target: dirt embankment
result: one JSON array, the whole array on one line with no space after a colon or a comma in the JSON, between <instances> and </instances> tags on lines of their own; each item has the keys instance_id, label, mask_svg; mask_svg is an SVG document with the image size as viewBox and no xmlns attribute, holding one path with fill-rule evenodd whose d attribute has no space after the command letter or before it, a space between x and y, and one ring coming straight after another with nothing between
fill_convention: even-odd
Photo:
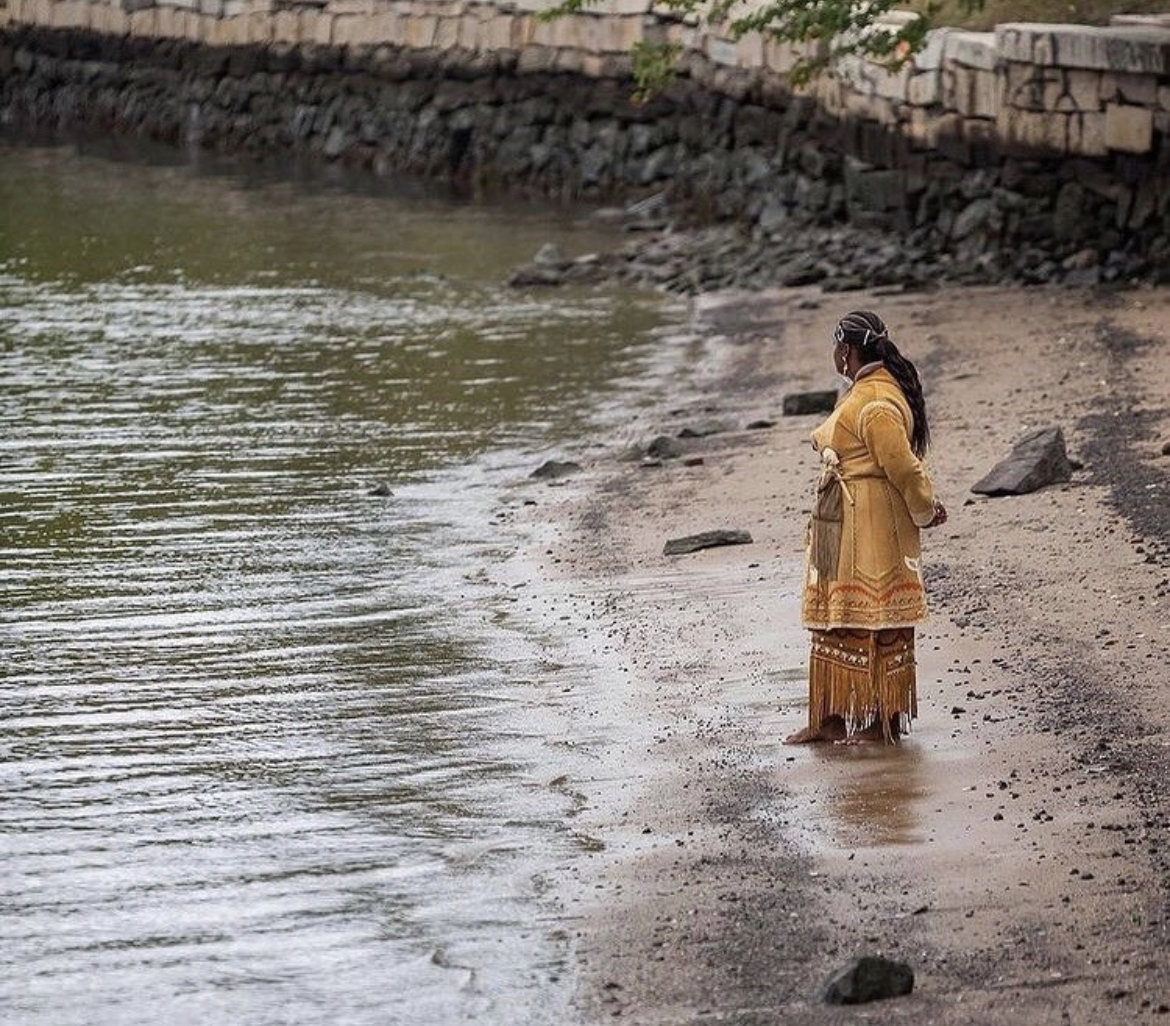
<instances>
[{"instance_id":1,"label":"dirt embankment","mask_svg":"<svg viewBox=\"0 0 1170 1026\"><path fill-rule=\"evenodd\" d=\"M1118 1019L1170 1021L1167 945L1170 928L1170 569L1170 458L1160 452L1170 433L1170 293L1076 294L1063 291L969 289L916 294L825 296L806 290L705 298L695 309L704 338L672 407L646 413L605 451L580 454L586 474L516 514L544 556L510 566L511 583L541 582L532 612L573 639L561 656L577 668L560 708L594 770L562 785L578 796L573 826L593 850L553 880L580 973L579 1007L584 1021L776 1023L1102 1023ZM803 532L816 468L806 439L816 419L778 416L783 392L832 383L828 341L837 316L854 307L878 309L924 376L936 446L930 462L951 521L924 539L934 617L919 633L921 719L900 747L787 749L778 740L803 722L806 654L797 601ZM977 499L967 489L1028 427L1059 424L1082 467L1071 482L1019 498ZM919 976L914 996L860 1009L831 1009L817 1003L818 986L840 961L869 950L909 960ZM714 417L732 428L685 444L703 463L645 468L615 460L622 445ZM754 544L672 558L661 555L666 538L724 526L750 530ZM765 416L776 426L748 431L742 425Z\"/></svg>"}]
</instances>

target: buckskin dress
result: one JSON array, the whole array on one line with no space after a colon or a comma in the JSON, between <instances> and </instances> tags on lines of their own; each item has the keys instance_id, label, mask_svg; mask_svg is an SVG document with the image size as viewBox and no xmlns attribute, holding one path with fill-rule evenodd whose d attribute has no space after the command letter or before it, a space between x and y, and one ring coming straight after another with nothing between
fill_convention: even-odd
<instances>
[{"instance_id":1,"label":"buckskin dress","mask_svg":"<svg viewBox=\"0 0 1170 1026\"><path fill-rule=\"evenodd\" d=\"M801 621L811 632L809 726L815 730L832 715L844 718L850 734L879 723L887 740L917 714L914 625L926 618L927 609L920 565L919 529L934 520L934 491L924 465L911 451L912 412L895 379L881 363L863 367L830 416L811 434L814 447L822 456L822 486L841 487L839 530L831 535L837 559L812 556L814 528L810 527Z\"/></svg>"}]
</instances>

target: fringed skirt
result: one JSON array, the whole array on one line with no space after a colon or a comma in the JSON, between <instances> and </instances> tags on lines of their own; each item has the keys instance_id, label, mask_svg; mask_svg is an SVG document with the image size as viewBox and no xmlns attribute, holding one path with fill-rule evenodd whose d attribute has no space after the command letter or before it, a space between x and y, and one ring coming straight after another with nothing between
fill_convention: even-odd
<instances>
[{"instance_id":1,"label":"fringed skirt","mask_svg":"<svg viewBox=\"0 0 1170 1026\"><path fill-rule=\"evenodd\" d=\"M909 729L909 720L917 716L916 674L914 627L873 631L854 629L813 630L810 661L809 727L816 731L825 720L835 716L843 719L850 735L880 723L884 737L890 740Z\"/></svg>"}]
</instances>

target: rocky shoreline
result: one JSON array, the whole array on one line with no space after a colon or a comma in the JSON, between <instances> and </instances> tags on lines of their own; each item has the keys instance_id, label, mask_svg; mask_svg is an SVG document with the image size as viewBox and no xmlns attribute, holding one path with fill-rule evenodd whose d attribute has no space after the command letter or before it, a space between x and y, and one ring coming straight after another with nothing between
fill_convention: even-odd
<instances>
[{"instance_id":1,"label":"rocky shoreline","mask_svg":"<svg viewBox=\"0 0 1170 1026\"><path fill-rule=\"evenodd\" d=\"M968 186L974 198L956 217L959 246L931 232L901 233L889 228L865 228L847 223L823 223L812 217L790 216L750 228L735 223L708 225L690 223L685 211L673 208L664 192L622 208L602 208L598 216L621 225L631 238L613 251L569 257L553 249L543 249L530 264L515 269L508 280L517 287L615 283L692 295L728 289L762 289L816 285L825 293L856 291L874 287L912 290L950 285L1060 285L1075 288L1096 287L1125 288L1170 282L1170 260L1128 250L1119 235L1114 249L1103 252L1091 246L1040 240L1020 249L997 248L975 233L979 217L1000 221L1021 202L994 189L976 174Z\"/></svg>"}]
</instances>

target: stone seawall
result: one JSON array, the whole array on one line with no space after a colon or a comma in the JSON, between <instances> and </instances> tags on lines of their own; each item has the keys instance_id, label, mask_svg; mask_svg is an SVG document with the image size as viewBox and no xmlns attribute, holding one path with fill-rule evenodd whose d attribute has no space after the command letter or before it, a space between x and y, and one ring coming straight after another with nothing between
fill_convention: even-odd
<instances>
[{"instance_id":1,"label":"stone seawall","mask_svg":"<svg viewBox=\"0 0 1170 1026\"><path fill-rule=\"evenodd\" d=\"M796 225L838 225L896 230L917 253L951 253L962 274L1034 280L1160 279L1170 271L1170 17L1121 19L1112 27L1010 24L984 34L937 29L914 64L896 74L854 58L800 91L785 78L797 54L756 36L734 41L694 25L649 13L645 0L611 0L601 12L542 23L534 15L542 0L502 4L408 0L191 0L163 5L144 0L10 0L0 11L0 118L11 125L96 127L226 150L263 153L301 151L363 164L385 175L404 170L476 184L496 184L558 196L631 197L662 191L698 216L733 220L760 238L781 237ZM684 48L682 76L663 94L644 106L632 102L628 47L641 39L675 41Z\"/></svg>"}]
</instances>

